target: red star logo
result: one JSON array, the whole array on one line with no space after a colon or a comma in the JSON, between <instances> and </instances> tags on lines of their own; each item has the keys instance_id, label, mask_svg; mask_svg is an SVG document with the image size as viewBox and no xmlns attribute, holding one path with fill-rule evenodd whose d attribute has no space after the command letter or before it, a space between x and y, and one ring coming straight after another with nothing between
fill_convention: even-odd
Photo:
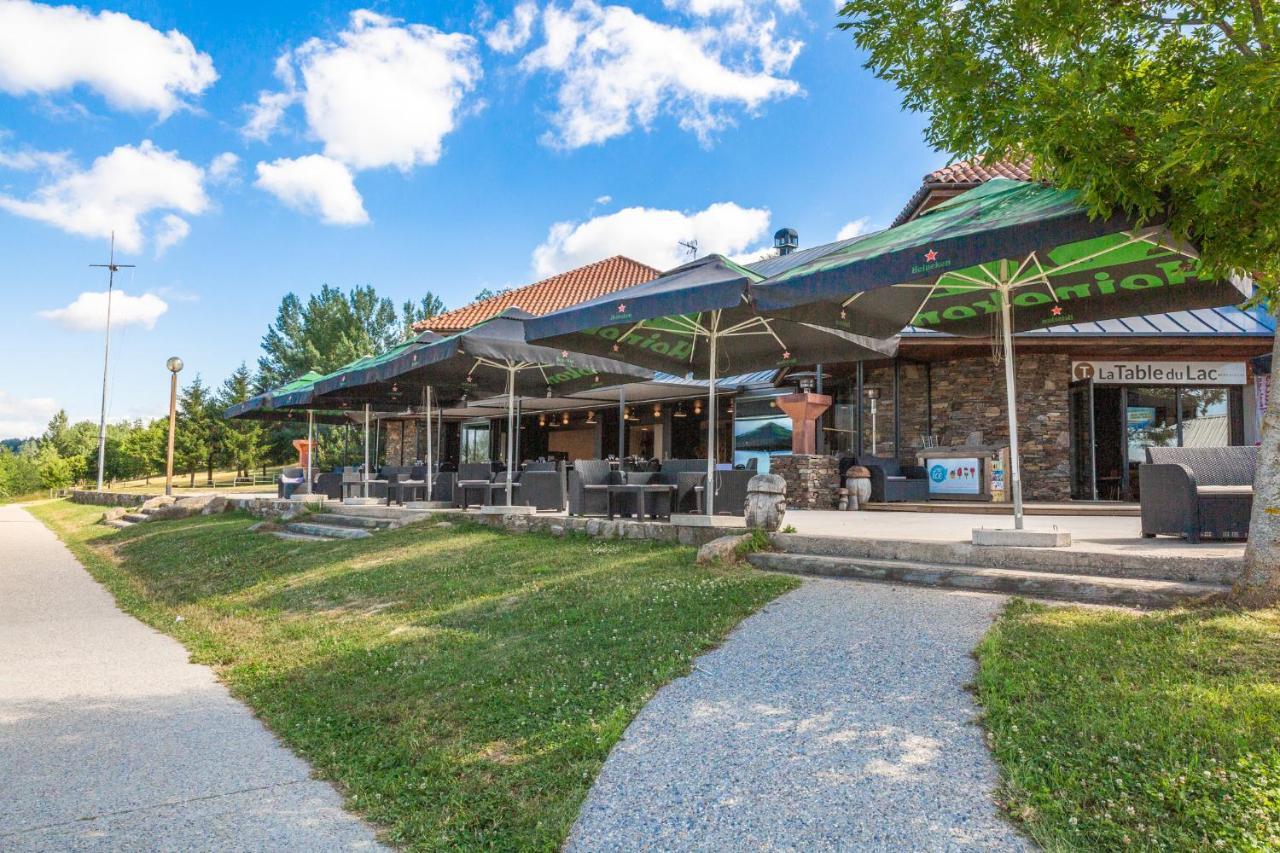
<instances>
[{"instance_id":1,"label":"red star logo","mask_svg":"<svg viewBox=\"0 0 1280 853\"><path fill-rule=\"evenodd\" d=\"M925 258L926 262L934 262L937 258L937 252L932 249L925 253Z\"/></svg>"},{"instance_id":2,"label":"red star logo","mask_svg":"<svg viewBox=\"0 0 1280 853\"><path fill-rule=\"evenodd\" d=\"M840 318L843 319L847 319L847 313L846 311L842 309L840 313Z\"/></svg>"},{"instance_id":3,"label":"red star logo","mask_svg":"<svg viewBox=\"0 0 1280 853\"><path fill-rule=\"evenodd\" d=\"M620 303L617 309L618 313L625 313L626 309L625 303Z\"/></svg>"},{"instance_id":4,"label":"red star logo","mask_svg":"<svg viewBox=\"0 0 1280 853\"><path fill-rule=\"evenodd\" d=\"M612 347L612 351L615 352L619 352L620 348L618 344L614 344Z\"/></svg>"},{"instance_id":5,"label":"red star logo","mask_svg":"<svg viewBox=\"0 0 1280 853\"><path fill-rule=\"evenodd\" d=\"M781 357L785 360L789 359L790 355L789 351L784 351Z\"/></svg>"},{"instance_id":6,"label":"red star logo","mask_svg":"<svg viewBox=\"0 0 1280 853\"><path fill-rule=\"evenodd\" d=\"M567 350L562 350L561 353L561 357L564 358L568 358L569 354Z\"/></svg>"},{"instance_id":7,"label":"red star logo","mask_svg":"<svg viewBox=\"0 0 1280 853\"><path fill-rule=\"evenodd\" d=\"M1060 316L1063 312L1062 306L1055 305L1051 310L1051 314L1056 317L1056 316Z\"/></svg>"}]
</instances>

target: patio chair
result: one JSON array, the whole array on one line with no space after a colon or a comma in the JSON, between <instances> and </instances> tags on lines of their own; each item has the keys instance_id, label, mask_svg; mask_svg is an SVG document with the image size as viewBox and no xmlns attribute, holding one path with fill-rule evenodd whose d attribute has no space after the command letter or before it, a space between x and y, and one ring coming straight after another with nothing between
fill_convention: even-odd
<instances>
[{"instance_id":1,"label":"patio chair","mask_svg":"<svg viewBox=\"0 0 1280 853\"><path fill-rule=\"evenodd\" d=\"M1191 543L1199 542L1201 538L1246 539L1253 505L1253 487L1260 449L1255 446L1197 448L1147 447L1147 463L1139 466L1139 491L1143 537L1148 538L1164 535L1185 537Z\"/></svg>"},{"instance_id":2,"label":"patio chair","mask_svg":"<svg viewBox=\"0 0 1280 853\"><path fill-rule=\"evenodd\" d=\"M342 475L340 471L324 472L317 475L313 492L318 495L323 495L326 499L338 500L342 499Z\"/></svg>"},{"instance_id":3,"label":"patio chair","mask_svg":"<svg viewBox=\"0 0 1280 853\"><path fill-rule=\"evenodd\" d=\"M757 474L754 470L716 470L714 479L715 493L714 506L716 515L727 515L744 516L749 481ZM698 514L705 513L705 484L694 487Z\"/></svg>"},{"instance_id":4,"label":"patio chair","mask_svg":"<svg viewBox=\"0 0 1280 853\"><path fill-rule=\"evenodd\" d=\"M295 492L309 493L303 487L306 483L306 474L305 469L298 467L286 467L281 469L277 482L277 498L291 498Z\"/></svg>"},{"instance_id":5,"label":"patio chair","mask_svg":"<svg viewBox=\"0 0 1280 853\"><path fill-rule=\"evenodd\" d=\"M618 481L607 460L575 460L573 469L567 477L569 513L576 516L595 515L608 515L608 485Z\"/></svg>"},{"instance_id":6,"label":"patio chair","mask_svg":"<svg viewBox=\"0 0 1280 853\"><path fill-rule=\"evenodd\" d=\"M522 500L525 504L535 507L535 511L563 511L565 507L567 488L566 468L558 462L529 462L520 479Z\"/></svg>"},{"instance_id":7,"label":"patio chair","mask_svg":"<svg viewBox=\"0 0 1280 853\"><path fill-rule=\"evenodd\" d=\"M462 463L459 467L456 481L454 485L453 506L465 509L472 505L470 499L473 493L478 499L477 505L484 505L487 499L489 486L492 481L494 472L492 463Z\"/></svg>"},{"instance_id":8,"label":"patio chair","mask_svg":"<svg viewBox=\"0 0 1280 853\"><path fill-rule=\"evenodd\" d=\"M522 478L522 472L511 472L504 471L493 474L485 494L484 505L489 506L507 506L506 493L508 477L511 477L511 505L516 506L523 505Z\"/></svg>"},{"instance_id":9,"label":"patio chair","mask_svg":"<svg viewBox=\"0 0 1280 853\"><path fill-rule=\"evenodd\" d=\"M427 500L428 484L426 480L426 471L424 466L411 466L407 474L391 473L386 474L387 484L387 506L391 505L393 500L400 505L404 504L405 495L409 494L409 500Z\"/></svg>"},{"instance_id":10,"label":"patio chair","mask_svg":"<svg viewBox=\"0 0 1280 853\"><path fill-rule=\"evenodd\" d=\"M691 513L699 511L695 489L704 482L707 463L707 459L668 459L661 462L660 473L664 481L676 485L676 492L673 498L673 513Z\"/></svg>"},{"instance_id":11,"label":"patio chair","mask_svg":"<svg viewBox=\"0 0 1280 853\"><path fill-rule=\"evenodd\" d=\"M858 456L857 464L867 468L871 475L871 502L903 502L926 501L930 498L927 473L923 466L913 465L903 465L894 457L880 457L869 454Z\"/></svg>"}]
</instances>

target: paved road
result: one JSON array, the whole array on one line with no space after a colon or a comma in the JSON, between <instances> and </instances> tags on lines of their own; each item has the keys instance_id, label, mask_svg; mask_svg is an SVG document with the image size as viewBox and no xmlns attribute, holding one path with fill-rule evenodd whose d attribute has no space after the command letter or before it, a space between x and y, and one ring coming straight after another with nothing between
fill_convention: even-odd
<instances>
[{"instance_id":1,"label":"paved road","mask_svg":"<svg viewBox=\"0 0 1280 853\"><path fill-rule=\"evenodd\" d=\"M569 850L1021 850L1031 846L998 816L992 798L998 773L984 746L981 728L973 722L977 709L965 688L976 668L970 654L1003 602L999 596L828 580L811 581L744 622L720 648L698 659L694 673L667 686L638 715L607 761L570 836Z\"/></svg>"},{"instance_id":2,"label":"paved road","mask_svg":"<svg viewBox=\"0 0 1280 853\"><path fill-rule=\"evenodd\" d=\"M342 809L340 796L329 784L310 778L308 765L280 744L203 666L191 664L182 645L122 613L58 540L24 510L0 506L0 850L378 850L372 830Z\"/></svg>"}]
</instances>

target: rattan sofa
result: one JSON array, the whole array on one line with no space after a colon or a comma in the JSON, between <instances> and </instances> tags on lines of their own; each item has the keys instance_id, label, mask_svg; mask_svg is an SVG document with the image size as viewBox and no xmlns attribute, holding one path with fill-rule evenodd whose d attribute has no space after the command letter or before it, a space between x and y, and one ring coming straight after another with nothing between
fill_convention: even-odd
<instances>
[{"instance_id":1,"label":"rattan sofa","mask_svg":"<svg viewBox=\"0 0 1280 853\"><path fill-rule=\"evenodd\" d=\"M1233 446L1196 448L1160 447L1146 448L1147 462L1139 466L1139 490L1143 536L1147 538L1163 535L1183 537L1194 544L1203 538L1224 539L1247 539L1253 500L1253 484L1258 462L1258 446Z\"/></svg>"}]
</instances>

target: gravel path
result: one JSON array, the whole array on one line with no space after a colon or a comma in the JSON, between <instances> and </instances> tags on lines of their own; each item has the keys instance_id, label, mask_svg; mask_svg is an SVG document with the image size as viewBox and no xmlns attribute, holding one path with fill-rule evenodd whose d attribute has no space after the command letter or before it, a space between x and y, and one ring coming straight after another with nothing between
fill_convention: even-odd
<instances>
[{"instance_id":1,"label":"gravel path","mask_svg":"<svg viewBox=\"0 0 1280 853\"><path fill-rule=\"evenodd\" d=\"M342 808L342 799L329 784L310 778L308 765L283 746L204 667L190 663L184 647L120 611L109 594L92 579L57 538L21 508L0 506L0 851L122 850L317 851L380 849L370 829Z\"/></svg>"},{"instance_id":2,"label":"gravel path","mask_svg":"<svg viewBox=\"0 0 1280 853\"><path fill-rule=\"evenodd\" d=\"M1002 605L1001 596L814 579L742 623L722 647L700 658L692 674L665 687L640 713L610 755L567 842L569 850L1024 850L1032 846L999 817L991 796L999 777L974 719L978 709L964 688L976 670L970 653Z\"/></svg>"}]
</instances>

